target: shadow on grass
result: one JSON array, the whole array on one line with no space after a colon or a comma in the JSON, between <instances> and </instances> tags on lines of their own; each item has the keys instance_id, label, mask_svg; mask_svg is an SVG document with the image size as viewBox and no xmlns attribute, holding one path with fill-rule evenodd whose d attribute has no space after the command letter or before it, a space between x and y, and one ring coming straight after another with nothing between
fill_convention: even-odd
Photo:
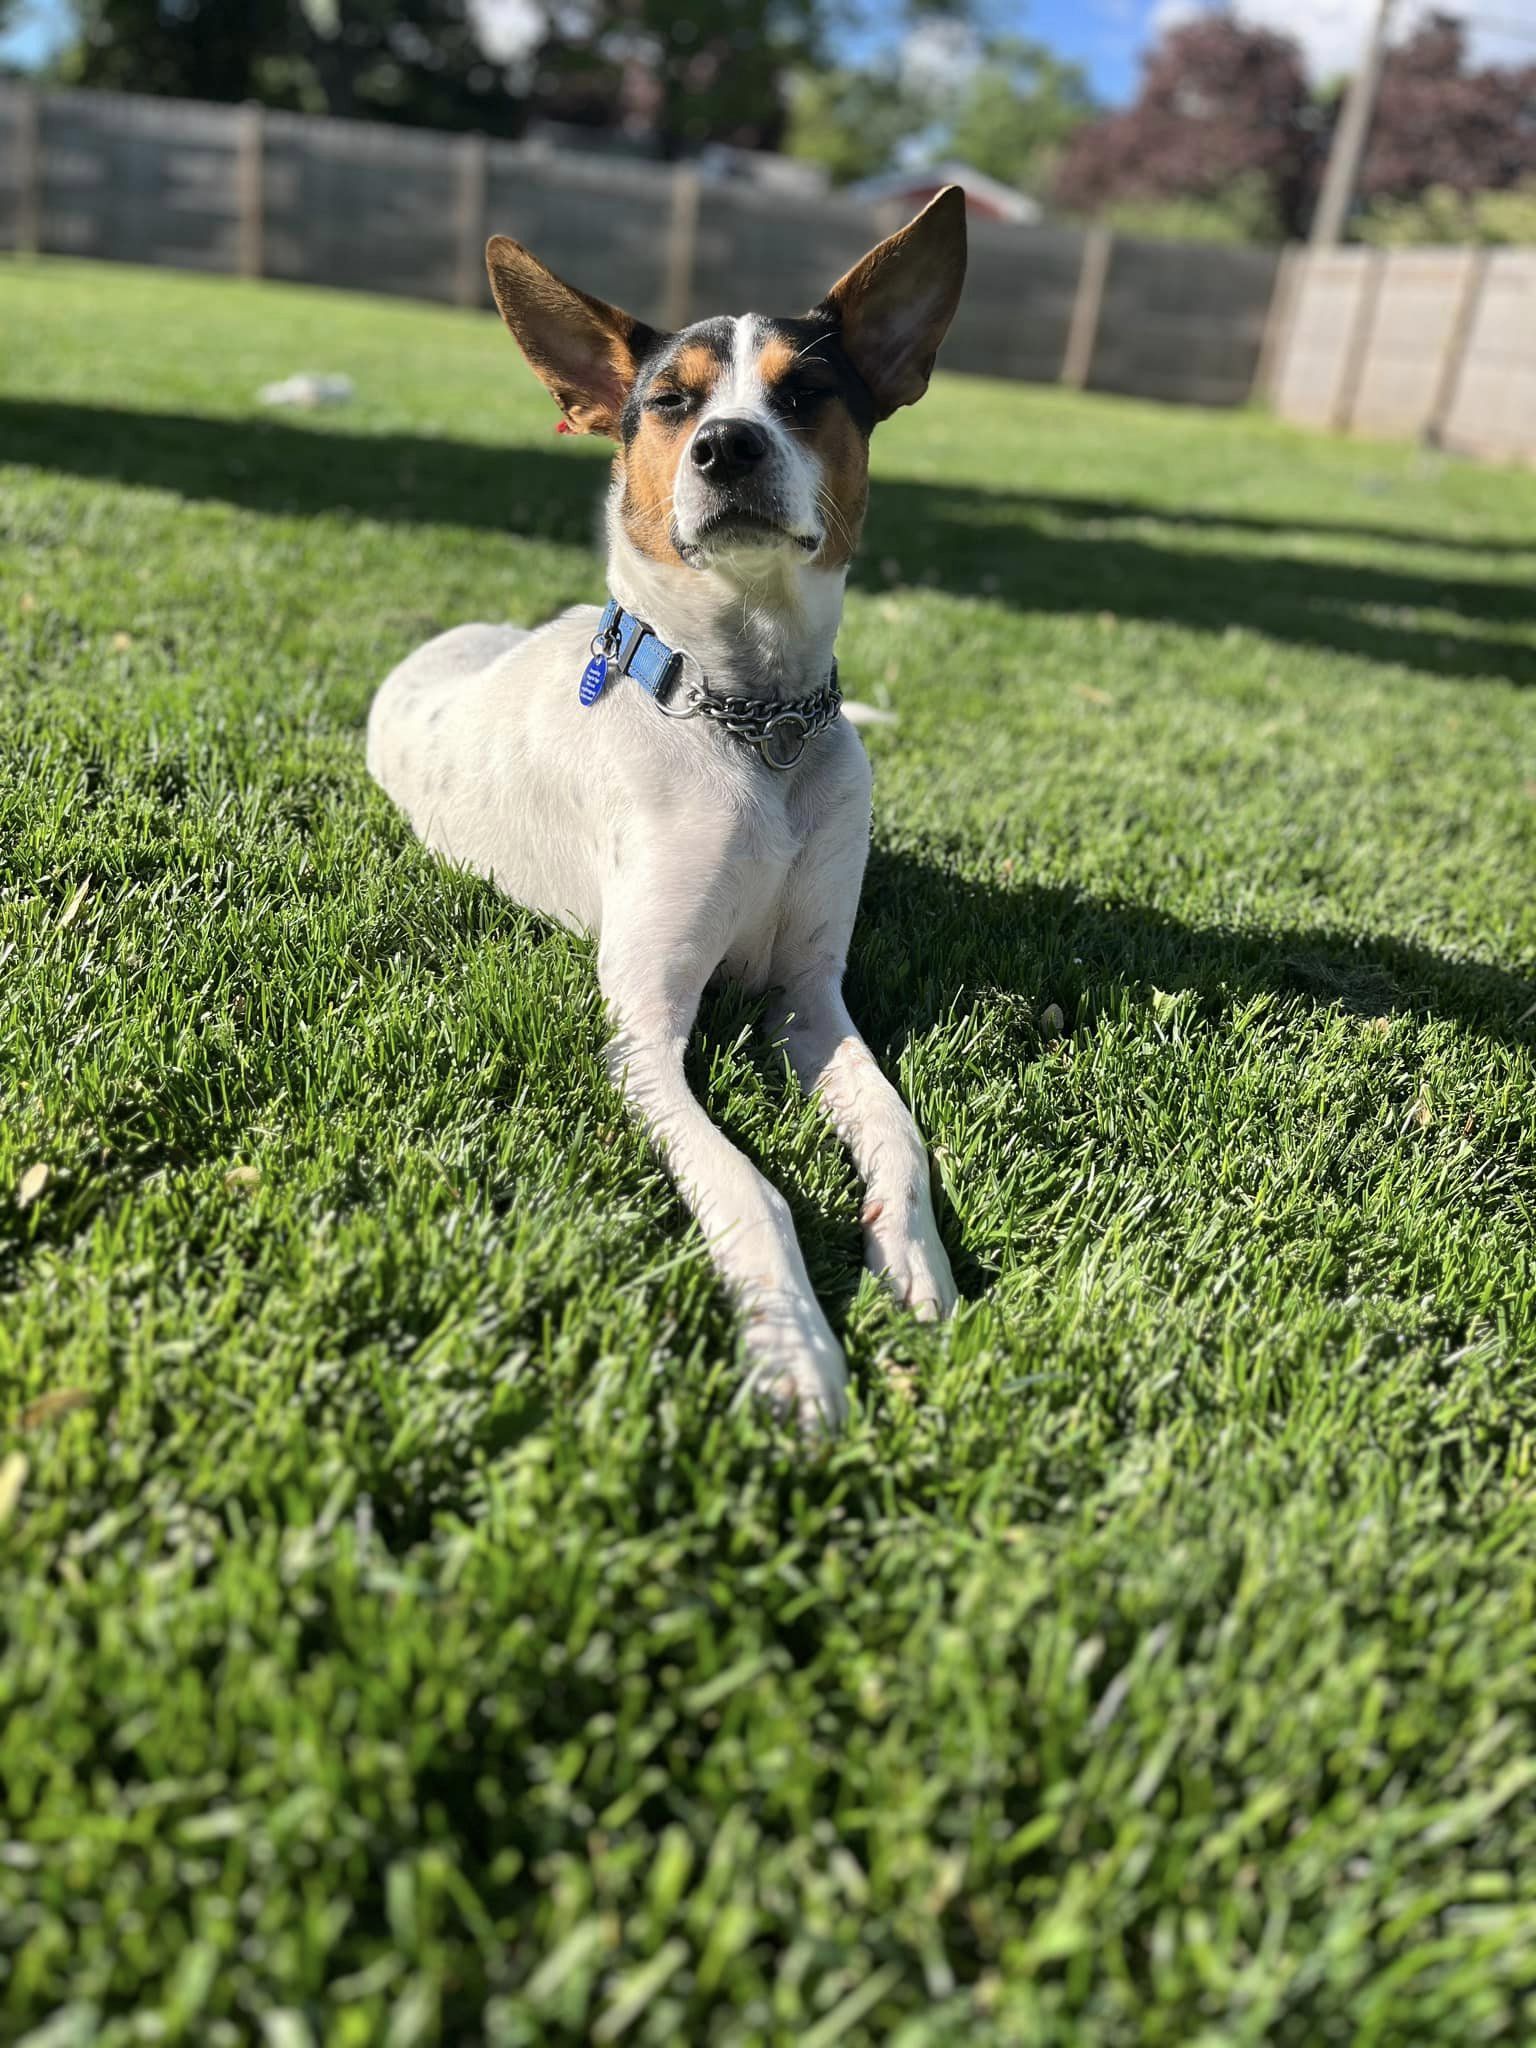
<instances>
[{"instance_id":1,"label":"shadow on grass","mask_svg":"<svg viewBox=\"0 0 1536 2048\"><path fill-rule=\"evenodd\" d=\"M891 1075L910 1039L941 1021L991 1011L988 1059L1035 1060L1043 1053L1037 1020L1046 1003L1062 1005L1069 1032L1102 1017L1151 1007L1157 994L1192 992L1204 1017L1219 1032L1233 1005L1267 994L1369 1020L1394 1016L1444 1020L1485 1041L1536 1049L1536 982L1504 968L1448 956L1385 933L1354 934L1324 927L1236 928L1197 926L1142 904L1105 902L1066 888L1027 884L1009 890L963 877L927 859L877 846L870 856L846 986L851 1012ZM854 1217L820 1211L793 1187L783 1187L818 1290L839 1330L859 1280L861 1250ZM752 1005L729 988L707 1000L700 1025L707 1043L729 1042L745 1026ZM979 1299L997 1277L968 1253L950 1216L943 1229L963 1297ZM730 1136L770 1178L775 1178L747 1130L730 1126ZM690 1066L697 1083L707 1071L707 1053L697 1048Z\"/></svg>"},{"instance_id":2,"label":"shadow on grass","mask_svg":"<svg viewBox=\"0 0 1536 2048\"><path fill-rule=\"evenodd\" d=\"M1153 992L1193 991L1214 1014L1229 1001L1265 993L1297 997L1365 1018L1396 1014L1449 1020L1477 1037L1512 1045L1536 1046L1536 981L1512 969L1451 957L1397 936L1317 927L1246 928L1196 925L1144 904L1105 902L1069 888L1027 884L1007 889L975 881L926 859L876 846L869 861L850 970L850 1005L873 1042L893 1046L947 1014L968 1015L997 993L1063 1006L1068 1015L1090 990L1095 1009L1119 1002L1149 1003Z\"/></svg>"},{"instance_id":3,"label":"shadow on grass","mask_svg":"<svg viewBox=\"0 0 1536 2048\"><path fill-rule=\"evenodd\" d=\"M1114 614L1216 633L1234 625L1286 642L1452 677L1497 678L1525 687L1536 684L1536 588L1512 582L1268 552L1181 544L1180 534L1324 535L1341 543L1446 547L1439 537L1343 524L1314 526L1168 511L1138 503L994 491L901 478L878 479L855 584L881 590L881 563L894 563L897 583L925 582L1034 614ZM332 515L485 529L583 547L592 545L603 470L585 451L497 446L394 434L362 435L286 422L178 416L40 400L0 399L0 458L290 516ZM1492 540L1487 553L1515 552L1507 540Z\"/></svg>"}]
</instances>

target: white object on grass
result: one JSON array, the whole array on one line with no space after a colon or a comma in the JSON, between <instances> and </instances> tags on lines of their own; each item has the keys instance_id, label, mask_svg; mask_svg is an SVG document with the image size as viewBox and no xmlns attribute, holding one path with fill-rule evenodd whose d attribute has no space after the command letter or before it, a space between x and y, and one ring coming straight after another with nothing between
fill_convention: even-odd
<instances>
[{"instance_id":1,"label":"white object on grass","mask_svg":"<svg viewBox=\"0 0 1536 2048\"><path fill-rule=\"evenodd\" d=\"M354 394L353 380L343 373L321 373L306 371L263 386L257 394L259 402L267 406L311 409L350 402Z\"/></svg>"}]
</instances>

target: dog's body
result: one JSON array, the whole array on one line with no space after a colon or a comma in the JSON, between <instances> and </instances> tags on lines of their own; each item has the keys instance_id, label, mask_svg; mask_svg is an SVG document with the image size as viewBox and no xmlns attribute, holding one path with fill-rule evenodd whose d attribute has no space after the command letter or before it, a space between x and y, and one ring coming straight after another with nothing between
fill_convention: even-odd
<instances>
[{"instance_id":1,"label":"dog's body","mask_svg":"<svg viewBox=\"0 0 1536 2048\"><path fill-rule=\"evenodd\" d=\"M720 967L755 993L773 991L768 1022L804 1085L822 1098L865 1183L868 1261L901 1300L928 1317L953 1307L954 1286L935 1222L922 1139L848 1017L840 989L870 834L870 769L855 731L838 718L784 768L707 715L678 716L688 697L656 697L621 674L587 707L577 697L601 615L580 607L541 629L464 625L419 648L386 679L369 716L368 765L430 847L486 875L516 901L597 937L600 982L615 1023L611 1068L660 1147L744 1316L751 1386L812 1419L841 1415L846 1377L842 1353L813 1294L784 1200L708 1120L684 1080L683 1055L704 986ZM920 393L963 274L963 212L953 192L860 264L806 322L714 321L666 338L560 284L513 243L491 243L491 275L504 316L573 427L622 440L609 511L609 591L671 647L714 697L748 699L763 716L825 688L866 487L863 453L874 420Z\"/></svg>"}]
</instances>

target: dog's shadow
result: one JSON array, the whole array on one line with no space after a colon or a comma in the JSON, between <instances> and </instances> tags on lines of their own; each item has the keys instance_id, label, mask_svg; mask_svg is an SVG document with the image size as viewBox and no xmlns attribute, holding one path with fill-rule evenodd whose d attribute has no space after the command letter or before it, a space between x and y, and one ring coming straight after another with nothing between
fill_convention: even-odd
<instances>
[{"instance_id":1,"label":"dog's shadow","mask_svg":"<svg viewBox=\"0 0 1536 2048\"><path fill-rule=\"evenodd\" d=\"M1039 1021L1048 1004L1060 1007L1066 1033L1091 1029L1095 1019L1183 994L1215 1030L1235 1008L1261 992L1368 1020L1397 1016L1444 1020L1485 1043L1536 1048L1536 983L1508 968L1445 954L1395 935L1322 926L1202 926L1146 905L1102 900L1072 888L1027 882L1009 886L981 881L935 859L876 845L869 860L846 984L849 1007L888 1075L896 1080L904 1055L929 1033L987 1013L1009 1059L1045 1057L1049 1044ZM861 1274L857 1220L816 1206L801 1190L785 1188L817 1285L837 1326L844 1322ZM975 1300L997 1276L968 1252L955 1214L940 1219L963 1297ZM713 1045L740 1027L750 1009L738 993L712 995L701 1017L701 1043ZM783 1067L782 1052L767 1047L761 1055L770 1082ZM750 1132L732 1128L731 1137L753 1156Z\"/></svg>"}]
</instances>

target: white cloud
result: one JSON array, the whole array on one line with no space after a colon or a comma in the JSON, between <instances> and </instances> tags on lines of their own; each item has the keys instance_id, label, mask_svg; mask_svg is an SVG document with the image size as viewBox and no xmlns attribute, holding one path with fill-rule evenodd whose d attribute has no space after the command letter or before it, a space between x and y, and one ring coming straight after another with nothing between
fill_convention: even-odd
<instances>
[{"instance_id":1,"label":"white cloud","mask_svg":"<svg viewBox=\"0 0 1536 2048\"><path fill-rule=\"evenodd\" d=\"M531 55L543 38L546 26L546 10L535 0L470 0L470 15L482 50L494 63L515 63Z\"/></svg>"},{"instance_id":2,"label":"white cloud","mask_svg":"<svg viewBox=\"0 0 1536 2048\"><path fill-rule=\"evenodd\" d=\"M1150 18L1150 27L1154 37L1160 37L1199 18L1206 10L1199 0L1156 0Z\"/></svg>"},{"instance_id":3,"label":"white cloud","mask_svg":"<svg viewBox=\"0 0 1536 2048\"><path fill-rule=\"evenodd\" d=\"M1301 45L1311 75L1320 82L1355 70L1378 0L1235 0L1230 12L1244 21L1290 35ZM1497 26L1472 23L1468 40L1474 64L1536 64L1536 0L1498 0L1486 10ZM1207 11L1201 0L1156 0L1148 21L1155 37ZM1393 41L1401 40L1437 9L1435 0L1410 0L1398 7ZM1460 13L1459 0L1441 0L1440 11Z\"/></svg>"},{"instance_id":4,"label":"white cloud","mask_svg":"<svg viewBox=\"0 0 1536 2048\"><path fill-rule=\"evenodd\" d=\"M903 84L916 92L940 94L959 89L970 80L981 60L981 45L974 28L963 22L940 17L918 22L905 36L900 47L899 60Z\"/></svg>"}]
</instances>

